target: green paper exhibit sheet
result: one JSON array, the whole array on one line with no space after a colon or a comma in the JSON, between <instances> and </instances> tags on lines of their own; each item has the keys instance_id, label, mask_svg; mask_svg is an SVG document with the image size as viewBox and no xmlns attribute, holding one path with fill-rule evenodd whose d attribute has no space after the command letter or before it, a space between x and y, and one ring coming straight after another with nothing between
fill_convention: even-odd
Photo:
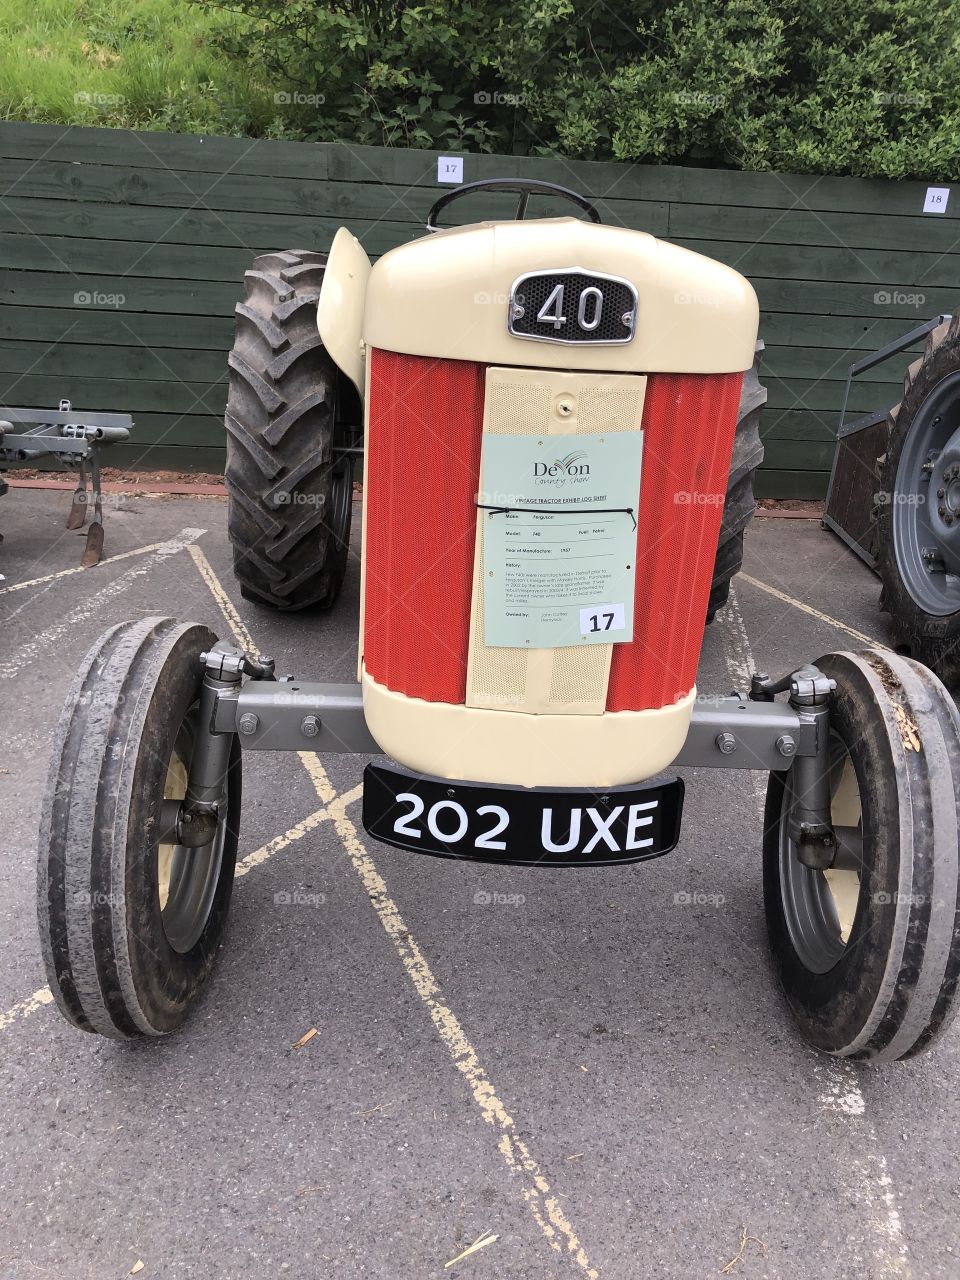
<instances>
[{"instance_id":1,"label":"green paper exhibit sheet","mask_svg":"<svg viewBox=\"0 0 960 1280\"><path fill-rule=\"evenodd\" d=\"M546 648L632 640L637 524L643 433L639 431L538 437L483 433L480 503L483 546L484 639L487 646Z\"/></svg>"}]
</instances>

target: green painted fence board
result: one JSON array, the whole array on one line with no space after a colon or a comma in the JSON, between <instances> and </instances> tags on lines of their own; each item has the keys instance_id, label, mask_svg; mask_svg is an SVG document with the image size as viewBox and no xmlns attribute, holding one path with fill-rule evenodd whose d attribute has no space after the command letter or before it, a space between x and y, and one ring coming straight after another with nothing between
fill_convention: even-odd
<instances>
[{"instance_id":1,"label":"green painted fence board","mask_svg":"<svg viewBox=\"0 0 960 1280\"><path fill-rule=\"evenodd\" d=\"M243 272L257 253L288 246L327 249L339 225L348 225L373 259L420 234L429 204L451 188L437 185L437 153L2 123L0 133L5 199L0 204L0 364L0 400L50 406L65 395L79 408L128 411L135 417L135 441L110 455L117 464L218 470L222 464L225 369ZM466 155L464 177L529 176L560 183L593 196L606 222L650 231L735 266L753 280L761 302L768 404L761 420L767 455L759 491L778 497L818 497L825 491L847 368L858 355L898 338L917 322L960 303L960 196L944 218L921 215L925 184L527 158ZM853 416L897 401L907 356L864 374L850 395ZM456 222L512 214L513 197L485 195L451 209ZM563 214L563 205L540 202L532 212Z\"/></svg>"}]
</instances>

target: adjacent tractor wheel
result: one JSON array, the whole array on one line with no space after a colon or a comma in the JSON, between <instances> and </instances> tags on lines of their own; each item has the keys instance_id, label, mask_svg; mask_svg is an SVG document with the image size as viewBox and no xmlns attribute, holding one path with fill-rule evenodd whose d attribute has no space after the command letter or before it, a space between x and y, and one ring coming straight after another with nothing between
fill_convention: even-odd
<instances>
[{"instance_id":1,"label":"adjacent tractor wheel","mask_svg":"<svg viewBox=\"0 0 960 1280\"><path fill-rule=\"evenodd\" d=\"M889 441L885 456L880 461L880 482L877 505L879 554L877 566L883 582L881 605L890 614L898 648L930 666L950 688L960 686L960 311L929 334L923 356L909 367L905 375L903 401L888 415Z\"/></svg>"},{"instance_id":2,"label":"adjacent tractor wheel","mask_svg":"<svg viewBox=\"0 0 960 1280\"><path fill-rule=\"evenodd\" d=\"M767 794L764 847L764 891L769 940L786 997L806 1041L841 1058L891 1060L909 1057L926 1049L944 1032L956 1011L960 956L960 917L958 913L958 828L960 784L960 717L945 687L929 669L887 650L829 654L816 664L837 683L830 714L832 821L841 839L835 866L822 872L801 864L787 826L794 795L792 772L771 774Z\"/></svg>"},{"instance_id":3,"label":"adjacent tractor wheel","mask_svg":"<svg viewBox=\"0 0 960 1280\"><path fill-rule=\"evenodd\" d=\"M758 340L753 367L745 372L720 535L717 550L706 621L711 624L717 612L728 600L731 582L742 567L744 532L755 511L754 479L764 453L759 433L760 415L767 398L767 390L759 382L759 367L764 344Z\"/></svg>"},{"instance_id":4,"label":"adjacent tractor wheel","mask_svg":"<svg viewBox=\"0 0 960 1280\"><path fill-rule=\"evenodd\" d=\"M162 800L183 798L198 722L198 700L202 676L201 653L217 641L207 628L158 617L112 627L89 652L70 690L58 727L39 836L38 913L42 948L49 984L62 1014L78 1028L118 1039L168 1033L180 1025L201 994L223 937L234 875L241 796L240 748L235 738L223 792L217 830L210 845L192 849L160 841Z\"/></svg>"},{"instance_id":5,"label":"adjacent tractor wheel","mask_svg":"<svg viewBox=\"0 0 960 1280\"><path fill-rule=\"evenodd\" d=\"M327 255L303 250L262 254L245 275L245 297L236 307L235 343L229 358L229 394L225 420L227 451L225 478L229 498L228 525L236 573L243 597L278 610L293 611L316 605L329 608L337 598L346 569L352 509L352 467L350 455L338 451L346 444L342 416L356 411L352 389L348 390L318 335L316 314Z\"/></svg>"}]
</instances>

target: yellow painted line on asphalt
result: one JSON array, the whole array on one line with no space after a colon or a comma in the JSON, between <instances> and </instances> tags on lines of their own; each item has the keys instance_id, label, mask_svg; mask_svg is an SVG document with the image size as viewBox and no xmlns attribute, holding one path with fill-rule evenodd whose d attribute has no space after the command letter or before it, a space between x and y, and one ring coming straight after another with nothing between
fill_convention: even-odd
<instances>
[{"instance_id":1,"label":"yellow painted line on asphalt","mask_svg":"<svg viewBox=\"0 0 960 1280\"><path fill-rule=\"evenodd\" d=\"M238 644L248 651L256 655L259 651L250 633L223 587L208 560L201 549L191 545L188 550L202 577L212 594Z\"/></svg>"},{"instance_id":2,"label":"yellow painted line on asphalt","mask_svg":"<svg viewBox=\"0 0 960 1280\"><path fill-rule=\"evenodd\" d=\"M888 649L888 645L876 638L866 634L764 582L741 571L739 576L740 580L754 586L770 595L827 624L846 633L855 639L872 646Z\"/></svg>"},{"instance_id":3,"label":"yellow painted line on asphalt","mask_svg":"<svg viewBox=\"0 0 960 1280\"><path fill-rule=\"evenodd\" d=\"M238 879L269 860L285 848L301 839L325 821L330 820L333 816L331 809L325 805L309 815L300 822L255 851L247 855L237 863L235 875ZM343 794L339 799L344 806L354 803L362 794L362 785L359 784L350 791Z\"/></svg>"},{"instance_id":4,"label":"yellow painted line on asphalt","mask_svg":"<svg viewBox=\"0 0 960 1280\"><path fill-rule=\"evenodd\" d=\"M164 548L168 545L168 540L148 545L104 558L97 565L87 569L80 566L69 568L32 579L0 587L0 595L16 592L30 587L42 585L70 575L90 572L116 562L157 551Z\"/></svg>"},{"instance_id":5,"label":"yellow painted line on asphalt","mask_svg":"<svg viewBox=\"0 0 960 1280\"><path fill-rule=\"evenodd\" d=\"M445 1002L440 987L415 939L411 934L346 809L358 788L339 797L315 753L297 752L301 762L310 777L319 798L332 816L337 833L366 893L413 986L430 1015L433 1025L456 1067L465 1080L485 1121L501 1132L497 1147L509 1170L519 1178L525 1203L546 1239L557 1253L567 1253L589 1280L599 1277L537 1162L516 1132L515 1122L506 1109L455 1014ZM244 646L256 651L256 646L202 551L192 546L190 552L235 636L245 635Z\"/></svg>"},{"instance_id":6,"label":"yellow painted line on asphalt","mask_svg":"<svg viewBox=\"0 0 960 1280\"><path fill-rule=\"evenodd\" d=\"M7 1011L0 1013L0 1030L5 1029L16 1021L27 1017L42 1007L53 1002L53 996L48 987L44 987L14 1005Z\"/></svg>"}]
</instances>

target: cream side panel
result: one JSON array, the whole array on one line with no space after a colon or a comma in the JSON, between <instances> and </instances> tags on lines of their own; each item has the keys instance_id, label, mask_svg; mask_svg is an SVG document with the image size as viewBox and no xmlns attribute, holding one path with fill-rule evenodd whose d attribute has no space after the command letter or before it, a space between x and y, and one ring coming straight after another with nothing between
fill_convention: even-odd
<instances>
[{"instance_id":1,"label":"cream side panel","mask_svg":"<svg viewBox=\"0 0 960 1280\"><path fill-rule=\"evenodd\" d=\"M512 365L629 372L718 373L744 371L752 365L758 322L758 304L752 285L736 271L711 259L637 231L563 218L532 221L479 224L434 234L387 252L374 266L368 284L364 336L367 344L402 353ZM513 337L507 330L508 299L513 282L525 272L574 267L621 277L634 284L640 297L634 339L623 345L569 345Z\"/></svg>"},{"instance_id":2,"label":"cream side panel","mask_svg":"<svg viewBox=\"0 0 960 1280\"><path fill-rule=\"evenodd\" d=\"M407 769L454 780L524 786L594 788L642 782L667 768L681 750L688 732L696 690L669 707L635 712L608 712L602 716L526 715L421 700L390 691L362 672L362 688L365 719L370 732L383 751Z\"/></svg>"},{"instance_id":3,"label":"cream side panel","mask_svg":"<svg viewBox=\"0 0 960 1280\"><path fill-rule=\"evenodd\" d=\"M352 382L360 395L364 395L364 352L362 338L363 319L367 286L372 266L359 241L345 228L341 227L336 233L328 257L318 303L317 322L320 337L334 362Z\"/></svg>"}]
</instances>

